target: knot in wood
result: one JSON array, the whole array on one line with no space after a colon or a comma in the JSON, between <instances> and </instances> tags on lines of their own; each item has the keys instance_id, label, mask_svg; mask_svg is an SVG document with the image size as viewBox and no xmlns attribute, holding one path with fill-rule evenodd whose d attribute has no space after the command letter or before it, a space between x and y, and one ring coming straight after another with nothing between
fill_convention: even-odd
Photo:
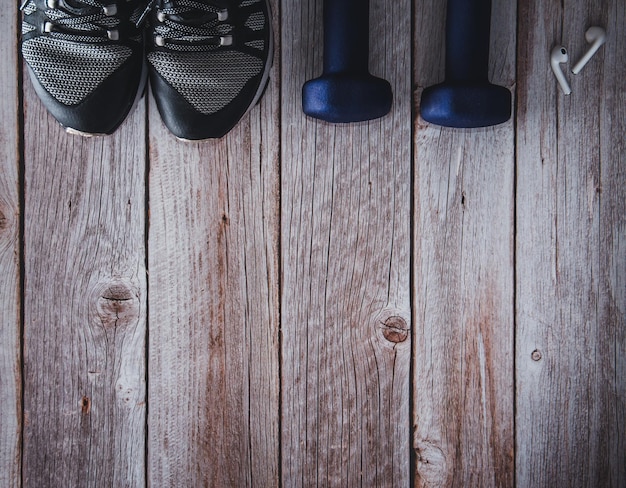
<instances>
[{"instance_id":1,"label":"knot in wood","mask_svg":"<svg viewBox=\"0 0 626 488\"><path fill-rule=\"evenodd\" d=\"M97 312L104 327L119 329L137 321L139 317L140 308L137 293L129 284L119 281L103 284L97 298Z\"/></svg>"},{"instance_id":2,"label":"knot in wood","mask_svg":"<svg viewBox=\"0 0 626 488\"><path fill-rule=\"evenodd\" d=\"M10 225L9 219L6 216L2 209L0 209L0 232L8 228Z\"/></svg>"},{"instance_id":3,"label":"knot in wood","mask_svg":"<svg viewBox=\"0 0 626 488\"><path fill-rule=\"evenodd\" d=\"M409 330L408 326L406 322L402 317L398 316L391 316L386 319L383 323L383 329L382 331L384 338L390 342L399 343L404 341L408 338Z\"/></svg>"},{"instance_id":4,"label":"knot in wood","mask_svg":"<svg viewBox=\"0 0 626 488\"><path fill-rule=\"evenodd\" d=\"M419 478L424 481L424 486L441 486L445 484L446 480L446 460L443 450L436 444L427 440L417 441L416 450L417 471Z\"/></svg>"}]
</instances>

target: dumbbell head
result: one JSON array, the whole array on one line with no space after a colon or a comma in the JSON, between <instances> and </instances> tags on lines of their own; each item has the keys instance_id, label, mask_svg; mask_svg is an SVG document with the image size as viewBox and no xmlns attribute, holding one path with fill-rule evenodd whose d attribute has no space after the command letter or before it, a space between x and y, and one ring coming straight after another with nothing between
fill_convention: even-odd
<instances>
[{"instance_id":1,"label":"dumbbell head","mask_svg":"<svg viewBox=\"0 0 626 488\"><path fill-rule=\"evenodd\" d=\"M324 0L324 67L322 76L305 82L302 91L302 106L305 114L328 122L345 123L369 120L384 116L390 111L392 102L392 93L390 84L386 80L370 75L368 67L369 51L369 0Z\"/></svg>"},{"instance_id":2,"label":"dumbbell head","mask_svg":"<svg viewBox=\"0 0 626 488\"><path fill-rule=\"evenodd\" d=\"M507 121L511 115L511 92L504 87L484 82L458 83L443 83L426 88L422 93L420 111L423 119L434 124L450 127L463 128L475 128L496 125Z\"/></svg>"},{"instance_id":3,"label":"dumbbell head","mask_svg":"<svg viewBox=\"0 0 626 488\"><path fill-rule=\"evenodd\" d=\"M420 111L424 120L439 125L460 128L474 128L496 125L507 121L511 115L511 92L504 87L491 84L488 80L491 11L491 0L447 0L446 39L446 62L444 82L427 88L422 93Z\"/></svg>"},{"instance_id":4,"label":"dumbbell head","mask_svg":"<svg viewBox=\"0 0 626 488\"><path fill-rule=\"evenodd\" d=\"M310 116L333 123L345 123L369 120L384 116L390 111L392 102L392 92L390 84L385 80L366 73L331 73L325 74L318 78L310 80L304 84L302 92L303 112Z\"/></svg>"}]
</instances>

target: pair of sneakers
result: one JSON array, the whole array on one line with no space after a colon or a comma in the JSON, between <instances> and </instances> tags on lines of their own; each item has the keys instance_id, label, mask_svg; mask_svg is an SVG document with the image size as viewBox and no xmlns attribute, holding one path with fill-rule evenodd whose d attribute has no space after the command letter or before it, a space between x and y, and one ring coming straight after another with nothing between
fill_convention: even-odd
<instances>
[{"instance_id":1,"label":"pair of sneakers","mask_svg":"<svg viewBox=\"0 0 626 488\"><path fill-rule=\"evenodd\" d=\"M22 54L36 92L48 110L69 132L83 135L112 134L120 125L143 94L148 77L161 116L168 129L180 139L195 140L221 137L231 130L244 115L260 98L267 84L273 49L270 12L267 0L150 0L68 0L23 0Z\"/></svg>"}]
</instances>

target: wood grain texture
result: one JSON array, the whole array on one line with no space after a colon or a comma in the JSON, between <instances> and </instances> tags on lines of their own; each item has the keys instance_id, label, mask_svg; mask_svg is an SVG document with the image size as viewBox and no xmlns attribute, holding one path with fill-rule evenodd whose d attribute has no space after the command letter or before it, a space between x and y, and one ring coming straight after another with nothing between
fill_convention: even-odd
<instances>
[{"instance_id":1,"label":"wood grain texture","mask_svg":"<svg viewBox=\"0 0 626 488\"><path fill-rule=\"evenodd\" d=\"M626 83L623 70L626 62L626 5L620 0L586 2L570 0L560 3L528 2L520 10L519 85L517 208L517 331L516 350L517 380L517 478L519 486L626 486L626 223ZM569 97L562 94L549 68L549 50L560 43L570 50L570 68L588 48L583 32L591 25L606 27L607 42L578 76L567 73L573 92Z\"/></svg>"},{"instance_id":2,"label":"wood grain texture","mask_svg":"<svg viewBox=\"0 0 626 488\"><path fill-rule=\"evenodd\" d=\"M181 144L163 126L153 101L141 104L113 137L86 139L66 135L39 102L26 75L24 82L25 119L20 121L16 4L0 11L0 80L0 478L0 488L142 487L413 486L626 487L626 41L626 6L623 0L520 2L493 1L490 78L514 91L517 120L489 129L453 130L429 125L418 116L421 89L443 79L445 1L371 0L371 72L392 81L395 98L392 113L381 120L351 125L325 124L301 114L301 84L322 73L322 0L273 3L276 53L270 86L260 102L224 140ZM570 50L570 68L588 47L583 34L590 25L605 26L609 40L578 76L567 74L574 93L563 97L549 68L549 49L561 43ZM24 318L24 358L20 358L20 318ZM23 187L19 189L21 153L24 157Z\"/></svg>"},{"instance_id":3,"label":"wood grain texture","mask_svg":"<svg viewBox=\"0 0 626 488\"><path fill-rule=\"evenodd\" d=\"M306 117L301 110L301 84L322 73L322 1L288 2L283 5L282 194L281 212L282 272L282 486L408 486L410 477L409 373L410 361L409 251L410 247L410 17L409 1L377 0L370 1L370 70L391 82L395 98L391 114L371 122L346 125L325 123Z\"/></svg>"},{"instance_id":4,"label":"wood grain texture","mask_svg":"<svg viewBox=\"0 0 626 488\"><path fill-rule=\"evenodd\" d=\"M499 126L481 129L451 129L428 124L418 115L415 126L414 302L413 407L415 466L415 486L512 486L514 474L513 375L513 322L514 138L513 120ZM445 32L445 1L417 2L415 12L415 99L419 102L422 89L443 80ZM506 1L494 1L492 11L490 81L514 89L516 7Z\"/></svg>"},{"instance_id":5,"label":"wood grain texture","mask_svg":"<svg viewBox=\"0 0 626 488\"><path fill-rule=\"evenodd\" d=\"M268 89L260 102L224 139L191 143L178 142L162 125L154 102L150 107L150 181L151 221L149 233L150 305L149 364L149 487L270 487L278 485L279 461L279 262L278 258L279 194L278 72L281 60L277 48ZM279 18L278 4L272 4L274 21ZM279 29L275 23L275 39L279 40Z\"/></svg>"},{"instance_id":6,"label":"wood grain texture","mask_svg":"<svg viewBox=\"0 0 626 488\"><path fill-rule=\"evenodd\" d=\"M24 384L24 447L23 470L24 487L140 487L145 485L145 375L146 285L144 233L145 223L145 110L142 104L113 136L88 139L67 135L47 113L37 98L29 80L25 80L25 207Z\"/></svg>"},{"instance_id":7,"label":"wood grain texture","mask_svg":"<svg viewBox=\"0 0 626 488\"><path fill-rule=\"evenodd\" d=\"M3 121L0 127L0 277L0 382L0 486L10 488L19 487L20 481L21 389L20 342L20 257L19 245L20 221L19 196L19 150L18 146L20 129L18 118L18 63L15 43L16 33L16 4L12 3L0 11L0 22L3 27L0 31L0 64L3 68L0 72L0 115Z\"/></svg>"}]
</instances>

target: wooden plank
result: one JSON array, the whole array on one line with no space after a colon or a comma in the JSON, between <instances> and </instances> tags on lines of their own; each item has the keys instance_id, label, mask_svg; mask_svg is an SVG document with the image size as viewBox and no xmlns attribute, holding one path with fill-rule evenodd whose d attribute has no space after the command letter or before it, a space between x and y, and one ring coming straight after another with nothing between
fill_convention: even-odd
<instances>
[{"instance_id":1,"label":"wooden plank","mask_svg":"<svg viewBox=\"0 0 626 488\"><path fill-rule=\"evenodd\" d=\"M25 125L25 227L24 234L25 274L24 314L24 434L23 487L91 487L114 486L139 487L145 485L145 373L146 287L144 232L145 224L145 109L142 103L114 136L88 139L69 135L46 113L27 78L24 85Z\"/></svg>"},{"instance_id":2,"label":"wooden plank","mask_svg":"<svg viewBox=\"0 0 626 488\"><path fill-rule=\"evenodd\" d=\"M513 370L513 336L514 124L512 120L499 126L481 129L451 129L432 125L417 116L415 127L414 323L413 406L415 465L415 486L512 486L514 477ZM422 89L444 80L445 2L430 0L415 5L415 79L417 83L415 98L419 102ZM492 9L490 65L490 81L513 89L515 79L515 6L506 1L494 1Z\"/></svg>"},{"instance_id":3,"label":"wooden plank","mask_svg":"<svg viewBox=\"0 0 626 488\"><path fill-rule=\"evenodd\" d=\"M0 127L0 277L0 345L0 413L0 486L10 488L19 487L20 481L21 391L20 343L20 255L19 242L20 224L19 185L19 151L18 144L20 131L18 117L18 63L15 43L16 35L16 4L12 3L0 11L0 21L4 27L0 30L0 65L4 68L0 72L0 112L3 121Z\"/></svg>"},{"instance_id":4,"label":"wooden plank","mask_svg":"<svg viewBox=\"0 0 626 488\"><path fill-rule=\"evenodd\" d=\"M301 110L301 87L306 80L320 75L322 66L322 0L284 3L283 8L282 138L281 228L282 256L282 478L283 486L408 486L410 477L409 394L410 345L409 262L410 250L410 111L410 5L409 1L377 0L370 1L370 66L372 73L390 80L395 96L391 114L379 120L355 124L329 124L305 117Z\"/></svg>"},{"instance_id":5,"label":"wooden plank","mask_svg":"<svg viewBox=\"0 0 626 488\"><path fill-rule=\"evenodd\" d=\"M191 143L178 142L161 123L155 103L150 104L150 170L149 293L151 323L149 338L149 485L156 487L237 487L278 485L279 419L279 338L278 183L279 173L278 90L279 50L277 46L269 86L262 100L224 139ZM279 19L278 4L272 4L274 19ZM275 39L279 40L279 30L275 20Z\"/></svg>"},{"instance_id":6,"label":"wooden plank","mask_svg":"<svg viewBox=\"0 0 626 488\"><path fill-rule=\"evenodd\" d=\"M597 1L568 0L562 3L528 2L520 5L519 88L517 210L517 335L516 339L517 399L517 478L519 486L624 486L626 475L626 286L626 108L624 66L626 62L626 10L623 0ZM570 50L570 69L588 48L583 35L591 24L607 28L607 42L578 76L567 73L573 92L568 98L562 94L549 68L549 50L558 43Z\"/></svg>"}]
</instances>

